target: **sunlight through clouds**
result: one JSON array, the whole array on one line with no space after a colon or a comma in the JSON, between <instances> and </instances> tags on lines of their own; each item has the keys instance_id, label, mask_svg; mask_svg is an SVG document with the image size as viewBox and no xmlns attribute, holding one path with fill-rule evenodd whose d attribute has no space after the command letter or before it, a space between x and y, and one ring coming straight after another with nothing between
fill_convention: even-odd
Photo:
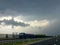
<instances>
[{"instance_id":1,"label":"sunlight through clouds","mask_svg":"<svg viewBox=\"0 0 60 45\"><path fill-rule=\"evenodd\" d=\"M31 27L45 27L49 25L50 21L46 19L43 20L33 20L33 21L26 21L21 18L24 18L25 17L17 16L13 18L13 20L12 20L12 16L8 16L8 17L2 17L0 18L0 21L2 25L4 24L4 25L7 25L7 22L9 22L8 25L10 25L10 21L12 25L14 25L14 23L19 26L20 24L19 23L23 24L24 23L24 24L29 24ZM8 21L8 20L10 20ZM13 22L15 22L13 23ZM11 22L12 21L12 22ZM19 24L19 25L18 24Z\"/></svg>"},{"instance_id":2,"label":"sunlight through clouds","mask_svg":"<svg viewBox=\"0 0 60 45\"><path fill-rule=\"evenodd\" d=\"M48 20L44 20L38 21L37 20L29 22L30 26L35 27L41 27L48 26L49 25L49 21Z\"/></svg>"}]
</instances>

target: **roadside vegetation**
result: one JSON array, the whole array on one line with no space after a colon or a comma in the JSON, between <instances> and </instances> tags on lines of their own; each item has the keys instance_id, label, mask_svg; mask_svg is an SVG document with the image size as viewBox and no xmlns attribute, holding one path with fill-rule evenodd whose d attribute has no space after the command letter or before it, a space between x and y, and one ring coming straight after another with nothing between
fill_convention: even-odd
<instances>
[{"instance_id":1,"label":"roadside vegetation","mask_svg":"<svg viewBox=\"0 0 60 45\"><path fill-rule=\"evenodd\" d=\"M34 43L40 41L42 41L50 39L51 38L38 38L34 39L28 39L17 41L14 40L13 42L4 43L0 43L0 45L22 45Z\"/></svg>"}]
</instances>

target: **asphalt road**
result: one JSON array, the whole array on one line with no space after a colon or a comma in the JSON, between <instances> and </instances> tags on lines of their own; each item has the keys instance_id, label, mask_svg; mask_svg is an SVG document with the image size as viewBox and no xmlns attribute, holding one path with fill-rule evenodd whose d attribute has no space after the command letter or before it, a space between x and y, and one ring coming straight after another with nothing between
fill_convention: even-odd
<instances>
[{"instance_id":1,"label":"asphalt road","mask_svg":"<svg viewBox=\"0 0 60 45\"><path fill-rule=\"evenodd\" d=\"M39 42L32 44L29 45L60 45L60 37L56 37L48 40L47 40Z\"/></svg>"}]
</instances>

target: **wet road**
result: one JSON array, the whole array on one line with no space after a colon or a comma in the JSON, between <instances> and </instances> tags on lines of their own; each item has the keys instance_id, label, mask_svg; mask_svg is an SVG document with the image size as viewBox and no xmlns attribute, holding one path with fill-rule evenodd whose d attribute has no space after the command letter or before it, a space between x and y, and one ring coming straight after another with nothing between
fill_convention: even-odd
<instances>
[{"instance_id":1,"label":"wet road","mask_svg":"<svg viewBox=\"0 0 60 45\"><path fill-rule=\"evenodd\" d=\"M33 44L29 44L32 45L60 45L60 37L57 37L47 40L40 42L35 43Z\"/></svg>"}]
</instances>

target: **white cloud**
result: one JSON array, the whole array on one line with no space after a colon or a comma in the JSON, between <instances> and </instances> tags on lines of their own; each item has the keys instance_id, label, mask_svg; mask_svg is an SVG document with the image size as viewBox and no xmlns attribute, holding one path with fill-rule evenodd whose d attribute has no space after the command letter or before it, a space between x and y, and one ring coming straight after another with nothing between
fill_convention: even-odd
<instances>
[{"instance_id":1,"label":"white cloud","mask_svg":"<svg viewBox=\"0 0 60 45\"><path fill-rule=\"evenodd\" d=\"M0 25L0 28L3 29L12 29L12 25Z\"/></svg>"},{"instance_id":2,"label":"white cloud","mask_svg":"<svg viewBox=\"0 0 60 45\"><path fill-rule=\"evenodd\" d=\"M14 21L20 23L20 22L23 23L28 24L32 27L45 27L49 25L50 21L46 19L42 20L36 20L26 21L22 19L25 17L20 16L16 16L15 18L14 16ZM11 21L10 20L13 18L11 16L8 16L4 17L0 17L1 22L3 20L4 22L4 19L7 20ZM3 24L5 24L5 22L0 23ZM9 23L10 23L11 22L9 22Z\"/></svg>"},{"instance_id":3,"label":"white cloud","mask_svg":"<svg viewBox=\"0 0 60 45\"><path fill-rule=\"evenodd\" d=\"M49 21L47 20L43 20L37 21L39 20L36 20L28 22L30 25L30 26L35 27L44 27L49 25Z\"/></svg>"},{"instance_id":4,"label":"white cloud","mask_svg":"<svg viewBox=\"0 0 60 45\"><path fill-rule=\"evenodd\" d=\"M5 16L1 17L0 18L1 21L5 19L6 20L11 20L13 18L10 16L6 16L4 17Z\"/></svg>"},{"instance_id":5,"label":"white cloud","mask_svg":"<svg viewBox=\"0 0 60 45\"><path fill-rule=\"evenodd\" d=\"M24 22L22 18L22 16L16 16L15 18L14 16L14 21L20 22Z\"/></svg>"},{"instance_id":6,"label":"white cloud","mask_svg":"<svg viewBox=\"0 0 60 45\"><path fill-rule=\"evenodd\" d=\"M42 33L44 31L45 28L48 28L49 25L51 25L56 22L56 20L47 20L47 19L43 19L43 20L37 20L36 18L35 20L29 20L29 21L24 20L24 17L21 16L16 16L16 17L14 17L14 21L11 21L11 17L10 16L7 17L7 16L6 17L1 17L3 20L0 21L4 21L4 18L6 20L6 23L7 23L7 21L9 21L7 26L4 22L1 23L1 25L0 25L0 32L2 30L2 31L5 31L5 34L7 32L11 33L11 32L26 32L26 33L38 33L39 32L39 33ZM18 24L19 26L16 26L14 25L14 28L12 29L12 25L9 25L10 24L10 22L13 22L13 23L16 22L18 23L21 22L25 24L29 24L29 26L23 27ZM10 17L10 18L9 17ZM23 18L23 19L22 18ZM17 25L17 24L16 25ZM10 31L10 32L9 31Z\"/></svg>"},{"instance_id":7,"label":"white cloud","mask_svg":"<svg viewBox=\"0 0 60 45\"><path fill-rule=\"evenodd\" d=\"M35 20L27 21L23 19L25 17L21 16L18 16L13 19L18 22L23 22L27 24L30 24L31 27L41 27L48 26L50 22L50 21L46 19L42 20Z\"/></svg>"}]
</instances>

